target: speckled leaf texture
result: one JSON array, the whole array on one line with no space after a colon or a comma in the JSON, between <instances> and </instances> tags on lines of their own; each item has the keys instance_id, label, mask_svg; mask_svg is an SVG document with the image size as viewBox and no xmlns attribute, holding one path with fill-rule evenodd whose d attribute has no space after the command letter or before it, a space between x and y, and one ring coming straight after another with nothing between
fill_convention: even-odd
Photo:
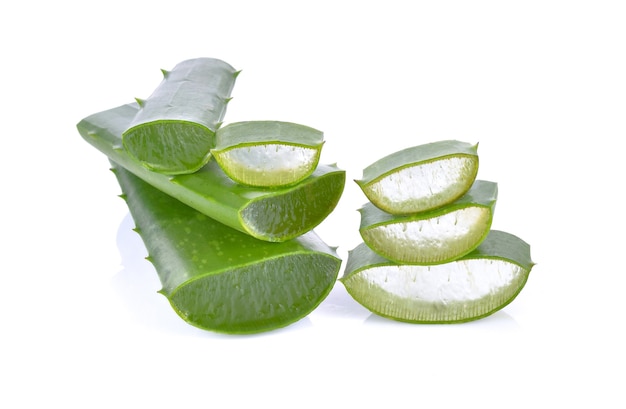
<instances>
[{"instance_id":1,"label":"speckled leaf texture","mask_svg":"<svg viewBox=\"0 0 626 409\"><path fill-rule=\"evenodd\" d=\"M112 166L139 233L149 253L148 259L153 263L163 287L160 293L166 296L176 313L189 324L211 331L236 334L265 332L286 326L303 318L316 308L329 293L336 281L341 262L334 250L325 244L313 231L294 239L280 243L272 243L256 239L226 226L189 207L149 185L112 161Z\"/></svg>"}]
</instances>

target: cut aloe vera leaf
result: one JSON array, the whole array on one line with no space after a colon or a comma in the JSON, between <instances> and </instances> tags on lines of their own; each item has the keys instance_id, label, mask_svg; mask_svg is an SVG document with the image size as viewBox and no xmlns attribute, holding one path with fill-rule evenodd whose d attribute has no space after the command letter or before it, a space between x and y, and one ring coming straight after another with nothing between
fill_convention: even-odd
<instances>
[{"instance_id":1,"label":"cut aloe vera leaf","mask_svg":"<svg viewBox=\"0 0 626 409\"><path fill-rule=\"evenodd\" d=\"M135 103L121 106L89 116L78 123L77 128L84 139L115 162L155 187L210 217L261 240L278 242L288 240L311 230L324 220L335 208L342 194L345 183L345 171L339 169L334 165L319 165L312 175L296 185L284 188L268 189L255 188L237 184L224 173L216 162L212 160L200 170L192 174L170 176L148 170L132 158L121 146L121 133L132 119L138 109Z\"/></svg>"},{"instance_id":2,"label":"cut aloe vera leaf","mask_svg":"<svg viewBox=\"0 0 626 409\"><path fill-rule=\"evenodd\" d=\"M163 286L159 292L166 296L176 313L189 324L208 330L226 333L253 333L267 331L286 326L306 316L326 298L336 281L341 263L333 248L328 247L313 231L284 243L271 243L255 239L228 227L198 212L148 184L112 161L113 168L134 221Z\"/></svg>"},{"instance_id":3,"label":"cut aloe vera leaf","mask_svg":"<svg viewBox=\"0 0 626 409\"><path fill-rule=\"evenodd\" d=\"M489 181L476 180L468 192L455 202L436 209L407 216L389 214L368 203L359 209L361 216L360 233L365 243L378 254L394 262L409 264L439 264L454 260L470 252L478 246L488 234L491 227L497 198L497 184Z\"/></svg>"},{"instance_id":4,"label":"cut aloe vera leaf","mask_svg":"<svg viewBox=\"0 0 626 409\"><path fill-rule=\"evenodd\" d=\"M471 253L452 262L429 266L400 264L389 261L371 250L364 242L350 252L344 274L340 279L349 293L356 301L375 314L400 321L415 323L449 323L471 321L490 315L508 305L523 289L533 265L530 254L530 246L518 237L505 232L492 230L484 241Z\"/></svg>"},{"instance_id":5,"label":"cut aloe vera leaf","mask_svg":"<svg viewBox=\"0 0 626 409\"><path fill-rule=\"evenodd\" d=\"M224 61L212 58L198 58L184 61L178 64L170 71L163 70L164 79L147 99L138 101L141 107L123 133L123 145L130 155L148 169L168 174L182 174L195 172L208 162L210 155L210 150L215 144L215 132L224 117L238 71Z\"/></svg>"},{"instance_id":6,"label":"cut aloe vera leaf","mask_svg":"<svg viewBox=\"0 0 626 409\"><path fill-rule=\"evenodd\" d=\"M273 187L290 185L298 183L311 174L318 164L323 144L323 133L313 128L295 123L276 121L247 121L232 123L216 130L216 147L210 152L228 176L237 182L248 185L263 187Z\"/></svg>"},{"instance_id":7,"label":"cut aloe vera leaf","mask_svg":"<svg viewBox=\"0 0 626 409\"><path fill-rule=\"evenodd\" d=\"M446 140L404 149L382 158L364 169L362 179L355 181L370 201L379 208L391 214L410 214L430 210L451 203L467 192L477 176L479 161L477 153L477 146L454 140Z\"/></svg>"}]
</instances>

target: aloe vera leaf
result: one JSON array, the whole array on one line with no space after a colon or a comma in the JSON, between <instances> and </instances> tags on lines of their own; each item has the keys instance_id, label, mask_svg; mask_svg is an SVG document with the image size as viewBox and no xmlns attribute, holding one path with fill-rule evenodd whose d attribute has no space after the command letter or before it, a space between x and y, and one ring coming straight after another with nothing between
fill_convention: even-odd
<instances>
[{"instance_id":1,"label":"aloe vera leaf","mask_svg":"<svg viewBox=\"0 0 626 409\"><path fill-rule=\"evenodd\" d=\"M365 243L375 252L388 259L398 263L427 265L444 263L460 257L474 250L486 237L491 227L497 199L497 183L477 179L468 192L451 204L428 211L409 215L392 215L381 210L370 203L365 204L359 211L361 215L360 233Z\"/></svg>"},{"instance_id":2,"label":"aloe vera leaf","mask_svg":"<svg viewBox=\"0 0 626 409\"><path fill-rule=\"evenodd\" d=\"M141 107L122 134L123 145L129 154L150 170L170 174L182 174L196 172L209 160L210 150L215 144L215 132L224 117L238 71L224 61L211 58L198 58L184 61L178 64L170 71L163 70L164 77L161 83L147 99L138 101Z\"/></svg>"},{"instance_id":3,"label":"aloe vera leaf","mask_svg":"<svg viewBox=\"0 0 626 409\"><path fill-rule=\"evenodd\" d=\"M425 211L450 203L462 196L471 186L477 175L479 162L477 152L477 144L473 145L468 143L454 140L445 140L412 147L393 153L378 160L365 168L361 179L355 181L373 204L386 212L394 214L408 214Z\"/></svg>"},{"instance_id":4,"label":"aloe vera leaf","mask_svg":"<svg viewBox=\"0 0 626 409\"><path fill-rule=\"evenodd\" d=\"M452 262L429 266L399 264L388 260L375 253L363 242L350 251L343 276L339 279L354 299L375 314L396 320L414 323L448 323L472 321L490 315L503 308L515 299L525 285L534 264L530 255L530 246L518 237L502 231L492 230L484 241L472 252Z\"/></svg>"},{"instance_id":5,"label":"aloe vera leaf","mask_svg":"<svg viewBox=\"0 0 626 409\"><path fill-rule=\"evenodd\" d=\"M265 187L285 186L298 183L311 174L319 162L323 142L323 133L316 129L300 124L278 121L243 121L229 124L218 129L216 133L216 147L210 151L226 174L238 183L254 186Z\"/></svg>"},{"instance_id":6,"label":"aloe vera leaf","mask_svg":"<svg viewBox=\"0 0 626 409\"><path fill-rule=\"evenodd\" d=\"M319 165L312 175L296 185L284 188L270 189L253 188L237 184L225 174L214 160L209 161L203 168L192 174L170 176L148 170L132 158L121 146L121 133L132 119L138 109L135 103L121 106L91 115L80 121L77 125L79 132L84 139L115 162L150 184L199 211L229 226L262 240L278 242L288 240L311 230L324 220L335 208L342 194L345 183L345 172L334 165Z\"/></svg>"},{"instance_id":7,"label":"aloe vera leaf","mask_svg":"<svg viewBox=\"0 0 626 409\"><path fill-rule=\"evenodd\" d=\"M306 316L326 298L336 281L341 263L334 249L330 248L312 231L292 240L280 243L262 241L228 227L200 213L153 187L115 163L111 164L139 233L149 253L148 259L153 263L162 284L161 294L165 295L176 313L189 324L208 330L226 333L253 333L267 331L286 326Z\"/></svg>"}]
</instances>

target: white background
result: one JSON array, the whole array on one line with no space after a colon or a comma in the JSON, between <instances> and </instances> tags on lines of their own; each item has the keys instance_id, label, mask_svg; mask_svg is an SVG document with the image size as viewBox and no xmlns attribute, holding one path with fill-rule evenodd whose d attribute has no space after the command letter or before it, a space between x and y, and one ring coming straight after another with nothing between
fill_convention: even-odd
<instances>
[{"instance_id":1,"label":"white background","mask_svg":"<svg viewBox=\"0 0 626 409\"><path fill-rule=\"evenodd\" d=\"M284 1L128 1L96 2L10 2L0 10L1 65L1 266L0 406L8 408L59 407L77 408L196 407L430 407L571 407L624 408L625 324L624 151L622 142L626 131L626 5L619 1ZM370 162L402 148L443 139L479 142L480 178L499 183L499 197L493 227L513 233L531 244L536 265L524 290L513 303L491 317L468 324L442 326L402 324L373 316L351 299L339 282L320 308L289 328L255 336L223 336L193 328L181 321L157 291L160 285L133 226L105 157L82 140L74 125L83 117L149 95L161 80L160 70L194 57L217 57L241 70L225 121L272 119L297 122L324 130L326 142L321 162L336 162L347 171L348 183L337 210L315 230L328 244L338 246L342 259L359 242L357 210L366 200L353 181Z\"/></svg>"}]
</instances>

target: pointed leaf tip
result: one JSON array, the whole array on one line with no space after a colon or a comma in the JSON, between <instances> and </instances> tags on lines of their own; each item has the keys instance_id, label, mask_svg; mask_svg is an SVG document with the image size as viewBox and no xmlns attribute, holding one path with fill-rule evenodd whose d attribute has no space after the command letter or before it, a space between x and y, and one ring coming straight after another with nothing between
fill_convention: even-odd
<instances>
[{"instance_id":1,"label":"pointed leaf tip","mask_svg":"<svg viewBox=\"0 0 626 409\"><path fill-rule=\"evenodd\" d=\"M163 69L161 69L161 73L162 73L164 78L167 78L169 76L170 72L170 71Z\"/></svg>"},{"instance_id":2,"label":"pointed leaf tip","mask_svg":"<svg viewBox=\"0 0 626 409\"><path fill-rule=\"evenodd\" d=\"M143 108L145 104L145 99L135 98L135 100L141 108Z\"/></svg>"},{"instance_id":3,"label":"pointed leaf tip","mask_svg":"<svg viewBox=\"0 0 626 409\"><path fill-rule=\"evenodd\" d=\"M236 71L233 75L235 79L236 78L238 77L242 70L240 70Z\"/></svg>"}]
</instances>

